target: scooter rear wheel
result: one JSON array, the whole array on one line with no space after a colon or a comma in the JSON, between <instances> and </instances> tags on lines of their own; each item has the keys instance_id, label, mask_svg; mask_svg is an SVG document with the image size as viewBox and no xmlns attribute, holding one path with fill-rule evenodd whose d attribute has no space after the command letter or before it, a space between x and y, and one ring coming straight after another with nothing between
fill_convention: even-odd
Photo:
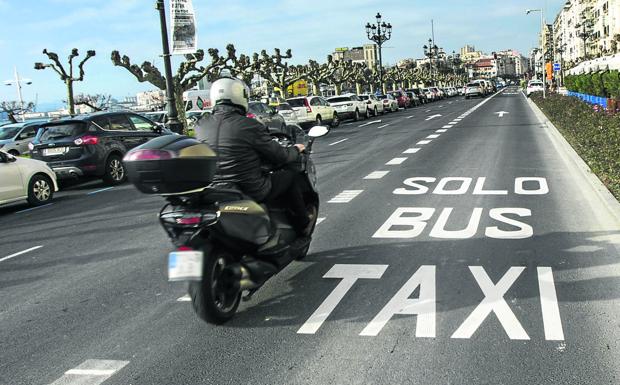
<instances>
[{"instance_id":1,"label":"scooter rear wheel","mask_svg":"<svg viewBox=\"0 0 620 385\"><path fill-rule=\"evenodd\" d=\"M192 281L189 285L188 290L194 310L199 317L208 323L217 324L221 324L231 319L235 314L239 305L241 297L238 281L230 271L230 266L234 261L231 255L223 251L216 249L211 244L204 248L203 277L202 281Z\"/></svg>"}]
</instances>

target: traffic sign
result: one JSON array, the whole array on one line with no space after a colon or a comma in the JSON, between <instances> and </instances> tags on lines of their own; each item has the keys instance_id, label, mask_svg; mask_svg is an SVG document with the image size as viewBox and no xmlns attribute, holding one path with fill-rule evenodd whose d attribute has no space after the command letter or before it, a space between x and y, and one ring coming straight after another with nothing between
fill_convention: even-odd
<instances>
[{"instance_id":1,"label":"traffic sign","mask_svg":"<svg viewBox=\"0 0 620 385\"><path fill-rule=\"evenodd\" d=\"M554 63L553 66L553 70L555 71L559 71L561 70L561 66L560 63Z\"/></svg>"}]
</instances>

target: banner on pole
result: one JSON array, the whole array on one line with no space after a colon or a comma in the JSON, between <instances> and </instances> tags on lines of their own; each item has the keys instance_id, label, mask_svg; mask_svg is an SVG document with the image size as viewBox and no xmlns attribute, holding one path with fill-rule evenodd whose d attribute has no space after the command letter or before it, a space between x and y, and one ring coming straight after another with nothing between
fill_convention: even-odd
<instances>
[{"instance_id":1,"label":"banner on pole","mask_svg":"<svg viewBox=\"0 0 620 385\"><path fill-rule=\"evenodd\" d=\"M171 34L172 46L171 48L172 54L189 54L197 52L197 40L195 15L192 3L192 0L170 0L171 20Z\"/></svg>"}]
</instances>

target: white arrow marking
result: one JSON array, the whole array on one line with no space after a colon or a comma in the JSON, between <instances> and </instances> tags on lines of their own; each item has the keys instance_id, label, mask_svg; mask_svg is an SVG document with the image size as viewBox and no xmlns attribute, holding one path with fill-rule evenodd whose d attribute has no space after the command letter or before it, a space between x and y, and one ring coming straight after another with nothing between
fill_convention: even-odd
<instances>
[{"instance_id":1,"label":"white arrow marking","mask_svg":"<svg viewBox=\"0 0 620 385\"><path fill-rule=\"evenodd\" d=\"M498 114L499 118L502 118L505 114L509 114L509 112L503 111L499 111L501 112L496 112L494 113Z\"/></svg>"},{"instance_id":2,"label":"white arrow marking","mask_svg":"<svg viewBox=\"0 0 620 385\"><path fill-rule=\"evenodd\" d=\"M435 114L437 115L432 115L427 118L426 121L433 120L431 119L437 118L443 116L440 114Z\"/></svg>"}]
</instances>

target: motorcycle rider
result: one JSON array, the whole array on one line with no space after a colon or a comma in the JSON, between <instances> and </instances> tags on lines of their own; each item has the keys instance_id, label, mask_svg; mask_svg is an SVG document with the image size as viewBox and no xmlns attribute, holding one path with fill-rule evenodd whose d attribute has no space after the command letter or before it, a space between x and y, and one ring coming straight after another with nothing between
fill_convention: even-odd
<instances>
[{"instance_id":1,"label":"motorcycle rider","mask_svg":"<svg viewBox=\"0 0 620 385\"><path fill-rule=\"evenodd\" d=\"M315 213L308 214L301 189L301 172L281 167L299 160L301 154L305 149L303 143L288 147L283 147L271 137L266 127L258 121L245 116L248 108L250 89L244 82L227 74L223 74L221 78L215 81L211 86L210 97L213 113L200 121L196 129L196 138L209 144L218 153L218 166L213 183L232 183L239 187L242 192L258 202L272 203L284 198L292 212L292 218L295 228L300 236L309 236ZM260 166L266 163L277 166L280 170L266 174Z\"/></svg>"}]
</instances>

